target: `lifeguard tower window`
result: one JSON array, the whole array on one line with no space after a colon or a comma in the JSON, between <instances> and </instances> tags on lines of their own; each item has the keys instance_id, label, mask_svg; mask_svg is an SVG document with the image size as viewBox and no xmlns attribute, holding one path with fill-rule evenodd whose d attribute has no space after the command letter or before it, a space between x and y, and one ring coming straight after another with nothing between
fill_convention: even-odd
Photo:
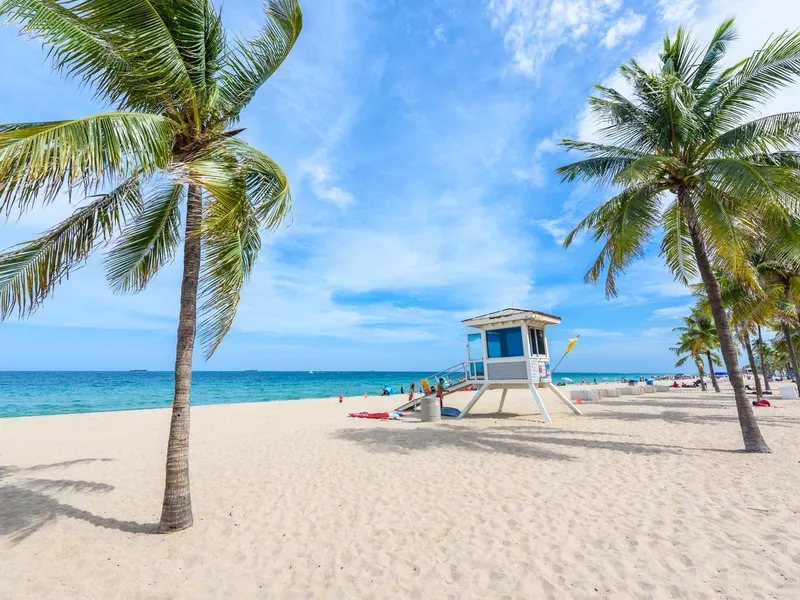
<instances>
[{"instance_id":1,"label":"lifeguard tower window","mask_svg":"<svg viewBox=\"0 0 800 600\"><path fill-rule=\"evenodd\" d=\"M486 335L488 354L488 358L524 357L522 334L522 329L519 327L508 328L491 330L486 330Z\"/></svg>"},{"instance_id":2,"label":"lifeguard tower window","mask_svg":"<svg viewBox=\"0 0 800 600\"><path fill-rule=\"evenodd\" d=\"M542 355L542 356L547 354L543 329L535 328L529 328L530 336L530 347L532 356Z\"/></svg>"}]
</instances>

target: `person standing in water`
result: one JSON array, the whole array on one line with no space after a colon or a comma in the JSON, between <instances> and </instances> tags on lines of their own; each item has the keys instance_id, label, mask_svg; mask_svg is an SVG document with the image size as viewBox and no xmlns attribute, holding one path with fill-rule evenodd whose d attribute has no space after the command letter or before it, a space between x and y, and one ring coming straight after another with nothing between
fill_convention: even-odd
<instances>
[{"instance_id":1,"label":"person standing in water","mask_svg":"<svg viewBox=\"0 0 800 600\"><path fill-rule=\"evenodd\" d=\"M440 405L440 409L443 408L444 383L444 379L443 378L439 378L439 382L438 382L436 395L439 399Z\"/></svg>"}]
</instances>

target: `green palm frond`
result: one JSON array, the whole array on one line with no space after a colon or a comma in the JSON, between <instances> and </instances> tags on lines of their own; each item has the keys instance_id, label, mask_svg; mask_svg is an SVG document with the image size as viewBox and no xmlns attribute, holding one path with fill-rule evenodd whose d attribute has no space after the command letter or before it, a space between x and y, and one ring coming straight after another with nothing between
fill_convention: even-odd
<instances>
[{"instance_id":1,"label":"green palm frond","mask_svg":"<svg viewBox=\"0 0 800 600\"><path fill-rule=\"evenodd\" d=\"M99 240L107 242L115 232L119 230L130 217L141 209L141 194L138 180L134 178L125 182L112 191L95 199L85 206L78 209L68 218L35 240L21 244L0 255L0 319L5 319L16 310L20 316L28 315L37 309L46 298L52 294L56 285L69 276L70 272L89 257Z\"/></svg>"},{"instance_id":2,"label":"green palm frond","mask_svg":"<svg viewBox=\"0 0 800 600\"><path fill-rule=\"evenodd\" d=\"M603 247L597 259L585 276L585 282L596 283L606 270L606 297L616 297L616 278L630 264L643 256L644 247L659 223L659 196L662 188L655 186L630 187L607 201L584 218L565 238L564 246L569 247L578 233L583 230L589 231L595 241L604 241Z\"/></svg>"},{"instance_id":3,"label":"green palm frond","mask_svg":"<svg viewBox=\"0 0 800 600\"><path fill-rule=\"evenodd\" d=\"M764 102L772 98L776 92L790 85L800 74L800 34L787 32L769 39L760 50L742 62L730 80L719 89L718 98L710 114L710 122L721 129L729 129L739 124L755 111Z\"/></svg>"},{"instance_id":4,"label":"green palm frond","mask_svg":"<svg viewBox=\"0 0 800 600\"><path fill-rule=\"evenodd\" d=\"M22 24L24 33L39 38L47 49L55 69L86 84L94 87L99 94L115 104L123 100L128 92L128 75L132 68L110 37L100 30L92 27L68 7L53 0L1 0L0 5L0 16L5 16L9 22Z\"/></svg>"},{"instance_id":5,"label":"green palm frond","mask_svg":"<svg viewBox=\"0 0 800 600\"><path fill-rule=\"evenodd\" d=\"M255 38L247 40L237 39L226 56L220 79L221 83L220 93L222 110L226 118L237 118L241 110L253 97L259 88L277 69L288 56L302 29L302 14L297 0L265 0L265 9L267 21L263 29Z\"/></svg>"},{"instance_id":6,"label":"green palm frond","mask_svg":"<svg viewBox=\"0 0 800 600\"><path fill-rule=\"evenodd\" d=\"M231 141L228 146L238 159L245 186L245 190L263 227L270 230L274 229L284 221L291 211L292 207L292 200L288 180L284 172L274 161L261 151L241 141Z\"/></svg>"},{"instance_id":7,"label":"green palm frond","mask_svg":"<svg viewBox=\"0 0 800 600\"><path fill-rule=\"evenodd\" d=\"M169 121L158 115L139 113L107 113L75 120L4 125L0 133L0 211L9 212L15 208L22 212L27 209L38 199L45 203L52 201L65 184L69 188L80 185L86 190L94 190L105 181L117 177L125 177L134 172L145 176L167 165L171 155L172 130Z\"/></svg>"},{"instance_id":8,"label":"green palm frond","mask_svg":"<svg viewBox=\"0 0 800 600\"><path fill-rule=\"evenodd\" d=\"M731 42L735 41L738 36L735 28L733 19L728 19L719 26L712 37L705 53L702 59L694 71L691 84L694 89L698 89L706 83L709 77L713 76L717 66L724 57L725 53Z\"/></svg>"},{"instance_id":9,"label":"green palm frond","mask_svg":"<svg viewBox=\"0 0 800 600\"><path fill-rule=\"evenodd\" d=\"M698 275L697 265L690 232L686 218L677 201L673 201L662 215L662 223L664 230L664 235L661 246L661 255L665 258L669 270L678 281L686 285Z\"/></svg>"},{"instance_id":10,"label":"green palm frond","mask_svg":"<svg viewBox=\"0 0 800 600\"><path fill-rule=\"evenodd\" d=\"M185 189L183 185L165 185L155 190L148 199L143 209L123 232L106 257L107 279L115 293L135 293L142 290L157 273L159 269L173 259L180 240L180 208L185 196Z\"/></svg>"},{"instance_id":11,"label":"green palm frond","mask_svg":"<svg viewBox=\"0 0 800 600\"><path fill-rule=\"evenodd\" d=\"M236 226L207 231L204 236L204 255L200 281L201 289L200 323L198 336L207 359L215 352L232 326L241 296L241 291L249 277L261 246L261 240L258 232L259 222L255 209L246 196L242 195L235 219Z\"/></svg>"},{"instance_id":12,"label":"green palm frond","mask_svg":"<svg viewBox=\"0 0 800 600\"><path fill-rule=\"evenodd\" d=\"M717 155L723 155L731 151L744 156L761 153L768 153L774 148L779 147L795 146L800 144L800 111L773 115L754 120L727 131L713 140L713 152Z\"/></svg>"},{"instance_id":13,"label":"green palm frond","mask_svg":"<svg viewBox=\"0 0 800 600\"><path fill-rule=\"evenodd\" d=\"M102 32L132 68L127 76L128 86L127 103L137 105L152 106L155 98L165 108L172 104L174 114L185 111L174 110L178 105L197 110L196 96L191 73L179 46L179 40L183 43L185 52L190 53L192 44L200 37L203 6L201 0L174 0L164 1L142 0L84 0L73 6L73 11L88 27ZM178 35L176 29L183 31Z\"/></svg>"}]
</instances>

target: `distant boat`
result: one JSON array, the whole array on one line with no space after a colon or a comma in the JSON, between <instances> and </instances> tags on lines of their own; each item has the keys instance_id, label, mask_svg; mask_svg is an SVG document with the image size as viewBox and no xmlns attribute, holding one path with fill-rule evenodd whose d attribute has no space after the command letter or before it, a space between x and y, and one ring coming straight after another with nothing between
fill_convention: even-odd
<instances>
[{"instance_id":1,"label":"distant boat","mask_svg":"<svg viewBox=\"0 0 800 600\"><path fill-rule=\"evenodd\" d=\"M314 372L312 371L307 372L310 374L314 374Z\"/></svg>"},{"instance_id":2,"label":"distant boat","mask_svg":"<svg viewBox=\"0 0 800 600\"><path fill-rule=\"evenodd\" d=\"M245 370L245 372L258 372L258 370L256 369L249 369Z\"/></svg>"},{"instance_id":3,"label":"distant boat","mask_svg":"<svg viewBox=\"0 0 800 600\"><path fill-rule=\"evenodd\" d=\"M147 370L145 369L131 369L130 372L147 372Z\"/></svg>"}]
</instances>

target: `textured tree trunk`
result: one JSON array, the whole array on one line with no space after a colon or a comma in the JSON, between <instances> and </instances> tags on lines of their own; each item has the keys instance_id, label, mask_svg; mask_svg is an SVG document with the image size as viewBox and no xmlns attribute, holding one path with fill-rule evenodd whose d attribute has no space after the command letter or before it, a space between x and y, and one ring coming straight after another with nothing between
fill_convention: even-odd
<instances>
[{"instance_id":1,"label":"textured tree trunk","mask_svg":"<svg viewBox=\"0 0 800 600\"><path fill-rule=\"evenodd\" d=\"M786 340L788 353L789 355L791 367L794 374L795 381L799 393L800 391L800 377L798 374L798 367L797 358L791 336L791 331L788 324L784 323L782 327L784 335Z\"/></svg>"},{"instance_id":2,"label":"textured tree trunk","mask_svg":"<svg viewBox=\"0 0 800 600\"><path fill-rule=\"evenodd\" d=\"M716 375L714 372L714 367L711 352L707 350L706 355L710 371L710 376L714 389L716 393L720 393L720 390Z\"/></svg>"},{"instance_id":3,"label":"textured tree trunk","mask_svg":"<svg viewBox=\"0 0 800 600\"><path fill-rule=\"evenodd\" d=\"M757 368L752 348L749 332L745 329L743 333L744 339L744 343L749 363L754 377L756 392L756 398L760 400L763 396L763 393L759 377L757 372Z\"/></svg>"},{"instance_id":4,"label":"textured tree trunk","mask_svg":"<svg viewBox=\"0 0 800 600\"><path fill-rule=\"evenodd\" d=\"M771 391L770 385L771 377L771 370L767 364L765 356L764 347L760 325L757 325L758 339L762 373L764 380L764 387L765 391Z\"/></svg>"},{"instance_id":5,"label":"textured tree trunk","mask_svg":"<svg viewBox=\"0 0 800 600\"><path fill-rule=\"evenodd\" d=\"M678 196L680 204L686 216L698 266L716 326L722 354L730 382L733 387L740 426L746 452L770 453L770 450L761 433L750 402L747 397L741 372L738 363L738 356L732 337L719 286L712 269L704 243L697 226L696 216L687 190L681 189Z\"/></svg>"},{"instance_id":6,"label":"textured tree trunk","mask_svg":"<svg viewBox=\"0 0 800 600\"><path fill-rule=\"evenodd\" d=\"M196 333L196 312L201 253L202 192L198 187L190 185L187 200L183 269L175 365L175 386L167 454L164 498L158 533L169 533L190 527L193 523L190 491L189 468L190 398L193 353Z\"/></svg>"}]
</instances>

